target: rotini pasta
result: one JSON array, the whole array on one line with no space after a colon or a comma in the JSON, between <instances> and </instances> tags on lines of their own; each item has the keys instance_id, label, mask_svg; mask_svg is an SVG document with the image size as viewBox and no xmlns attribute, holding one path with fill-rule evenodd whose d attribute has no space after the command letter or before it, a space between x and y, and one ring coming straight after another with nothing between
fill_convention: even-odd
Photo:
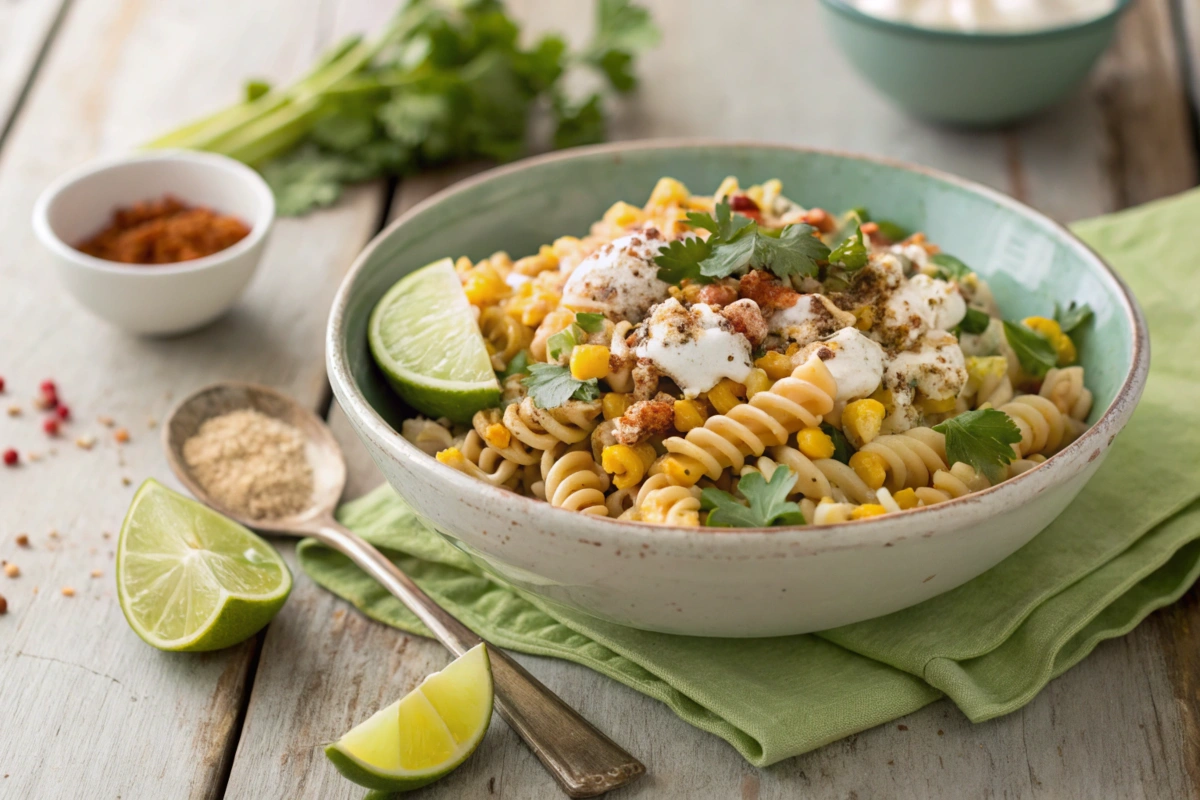
<instances>
[{"instance_id":1,"label":"rotini pasta","mask_svg":"<svg viewBox=\"0 0 1200 800\"><path fill-rule=\"evenodd\" d=\"M743 189L731 176L711 195L695 195L673 178L659 180L644 207L618 202L582 237L564 236L515 261L502 251L476 262L461 257L454 265L502 386L500 404L476 411L468 429L420 418L403 422L402 436L447 465L494 485L544 500L558 508L620 519L679 526L705 524L714 497L754 508L752 495L786 468L789 484L770 488L788 498L786 518L828 525L939 504L991 486L989 479L1011 478L1036 467L1082 434L1093 404L1073 339L1056 320L1040 317L1004 322L987 282L918 233L903 238L852 211L840 216L792 202L777 179ZM819 240L787 253L787 271L711 248L710 233L727 212L775 237L778 249L796 246L782 231L800 223ZM964 455L978 436L990 436L1001 445ZM756 472L764 478L744 485L740 479ZM1044 340L1030 358L1029 343ZM711 225L693 215L715 215Z\"/></svg>"}]
</instances>

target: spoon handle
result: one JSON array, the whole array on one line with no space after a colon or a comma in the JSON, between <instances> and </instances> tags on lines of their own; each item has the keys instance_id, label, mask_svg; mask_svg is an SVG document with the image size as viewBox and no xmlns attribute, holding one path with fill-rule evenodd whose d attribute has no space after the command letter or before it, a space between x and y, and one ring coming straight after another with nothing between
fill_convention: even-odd
<instances>
[{"instance_id":1,"label":"spoon handle","mask_svg":"<svg viewBox=\"0 0 1200 800\"><path fill-rule=\"evenodd\" d=\"M530 747L541 762L571 798L595 797L634 780L646 772L643 764L597 729L500 649L488 643L497 711ZM326 520L309 533L316 539L345 555L381 584L419 618L451 653L460 655L484 640L438 605L403 572L374 547L351 531L331 520Z\"/></svg>"}]
</instances>

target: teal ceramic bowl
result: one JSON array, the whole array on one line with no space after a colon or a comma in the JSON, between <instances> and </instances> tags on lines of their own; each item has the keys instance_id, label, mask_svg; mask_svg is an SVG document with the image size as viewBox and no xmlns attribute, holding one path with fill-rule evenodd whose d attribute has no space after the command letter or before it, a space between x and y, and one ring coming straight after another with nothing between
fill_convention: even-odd
<instances>
[{"instance_id":1,"label":"teal ceramic bowl","mask_svg":"<svg viewBox=\"0 0 1200 800\"><path fill-rule=\"evenodd\" d=\"M1121 0L1109 14L1081 23L1032 32L1002 33L977 33L929 29L867 15L842 0L821 0L827 27L843 53L861 75L898 106L919 117L945 124L976 127L997 126L1023 119L1058 102L1079 86L1112 40L1119 19L1132 0Z\"/></svg>"},{"instance_id":2,"label":"teal ceramic bowl","mask_svg":"<svg viewBox=\"0 0 1200 800\"><path fill-rule=\"evenodd\" d=\"M1144 385L1150 355L1144 321L1127 289L1101 259L1059 225L1002 194L952 176L892 162L785 146L695 142L636 142L565 151L500 168L456 185L407 212L371 243L343 280L326 331L330 383L350 422L391 485L434 527L484 569L542 600L637 628L704 636L769 636L818 630L889 613L958 586L996 564L1032 538L1067 506L1102 462L1112 440L1131 415ZM1090 430L1033 470L984 491L931 507L834 525L760 529L673 528L572 513L471 478L427 456L396 433L410 413L375 366L367 344L368 319L377 301L402 276L446 255L482 258L500 249L521 256L564 234L582 235L616 199L641 204L664 174L680 179L696 192L713 191L726 175L737 175L744 185L780 177L787 195L802 204L840 210L856 206L927 234L987 278L1007 318L1052 314L1054 301L1088 302L1096 317L1079 340L1087 384L1096 396Z\"/></svg>"}]
</instances>

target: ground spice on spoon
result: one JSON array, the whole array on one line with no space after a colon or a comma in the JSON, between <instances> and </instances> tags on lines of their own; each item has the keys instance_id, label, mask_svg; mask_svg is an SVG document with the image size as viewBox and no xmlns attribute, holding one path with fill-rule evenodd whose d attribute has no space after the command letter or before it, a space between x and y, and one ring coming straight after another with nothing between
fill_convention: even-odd
<instances>
[{"instance_id":1,"label":"ground spice on spoon","mask_svg":"<svg viewBox=\"0 0 1200 800\"><path fill-rule=\"evenodd\" d=\"M244 516L254 519L280 518L300 511L308 507L314 488L313 471L305 455L304 436L293 426L254 410L241 409L208 419L183 445L183 458L197 481L217 503Z\"/></svg>"}]
</instances>

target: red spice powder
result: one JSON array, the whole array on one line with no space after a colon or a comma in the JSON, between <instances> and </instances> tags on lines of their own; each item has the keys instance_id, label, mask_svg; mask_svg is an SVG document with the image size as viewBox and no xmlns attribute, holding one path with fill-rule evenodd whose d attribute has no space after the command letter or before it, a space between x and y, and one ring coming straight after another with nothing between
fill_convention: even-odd
<instances>
[{"instance_id":1,"label":"red spice powder","mask_svg":"<svg viewBox=\"0 0 1200 800\"><path fill-rule=\"evenodd\" d=\"M190 206L174 196L166 195L159 199L141 202L129 207L116 209L109 225L91 238L77 245L77 250L101 259L130 264L169 264L201 258L223 250L238 242L250 233L250 228L238 218L220 214L209 208Z\"/></svg>"}]
</instances>

